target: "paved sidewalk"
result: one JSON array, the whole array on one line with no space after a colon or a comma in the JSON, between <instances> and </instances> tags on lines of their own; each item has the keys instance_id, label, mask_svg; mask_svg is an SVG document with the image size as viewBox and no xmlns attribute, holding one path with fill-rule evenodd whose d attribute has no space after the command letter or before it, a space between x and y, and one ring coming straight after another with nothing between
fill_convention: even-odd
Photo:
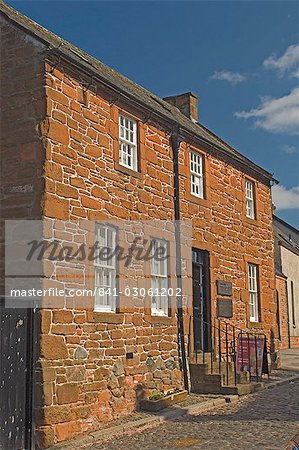
<instances>
[{"instance_id":1,"label":"paved sidewalk","mask_svg":"<svg viewBox=\"0 0 299 450\"><path fill-rule=\"evenodd\" d=\"M158 427L130 436L125 436L106 443L92 446L92 450L120 450L125 449L164 450L184 448L208 450L282 450L291 438L299 432L299 380L283 384L275 389L267 389L256 394L242 399L236 403L228 404L212 412L203 413L199 416L186 416L182 418L174 418L167 421Z\"/></svg>"},{"instance_id":2,"label":"paved sidewalk","mask_svg":"<svg viewBox=\"0 0 299 450\"><path fill-rule=\"evenodd\" d=\"M299 348L294 348L292 349L288 349L280 351L280 358L281 368L285 369L294 370L298 370L299 373Z\"/></svg>"},{"instance_id":3,"label":"paved sidewalk","mask_svg":"<svg viewBox=\"0 0 299 450\"><path fill-rule=\"evenodd\" d=\"M245 399L253 397L243 397L240 401L236 395L225 396L213 395L201 395L191 394L185 401L157 413L145 412L136 412L124 417L118 419L108 424L100 430L92 432L75 441L69 441L58 444L48 450L73 450L74 448L81 449L102 449L105 442L107 450L115 442L122 442L128 434L131 436L136 433L140 433L147 429L161 426L162 422L171 422L178 421L183 417L189 420L191 416L207 415L207 412L216 409L220 412L226 403L232 403L245 404ZM285 384L289 385L294 382L299 382L299 370L277 369L272 371L270 378L264 377L264 388L268 389L272 388L279 389ZM193 440L183 437L177 441L178 448L198 448L193 446ZM293 450L293 448L288 447L287 450Z\"/></svg>"},{"instance_id":4,"label":"paved sidewalk","mask_svg":"<svg viewBox=\"0 0 299 450\"><path fill-rule=\"evenodd\" d=\"M121 436L129 434L138 433L146 429L159 426L162 422L172 420L179 417L195 415L218 408L224 405L228 402L233 402L238 400L238 396L234 395L223 396L215 395L203 395L191 394L185 401L158 412L136 412L118 419L108 424L98 431L93 431L77 440L62 442L53 446L48 450L63 450L84 449L101 448L100 443L114 440Z\"/></svg>"}]
</instances>

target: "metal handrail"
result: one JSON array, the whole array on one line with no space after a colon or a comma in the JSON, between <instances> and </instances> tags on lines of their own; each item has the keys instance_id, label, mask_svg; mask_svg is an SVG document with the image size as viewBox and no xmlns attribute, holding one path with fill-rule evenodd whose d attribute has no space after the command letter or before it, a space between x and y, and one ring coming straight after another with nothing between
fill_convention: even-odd
<instances>
[{"instance_id":1,"label":"metal handrail","mask_svg":"<svg viewBox=\"0 0 299 450\"><path fill-rule=\"evenodd\" d=\"M214 374L214 366L218 363L218 369L221 376L222 384L226 385L230 385L230 364L233 364L233 384L236 385L238 380L238 374L245 371L249 372L249 380L253 377L258 381L260 377L258 363L258 351L257 340L260 336L264 337L266 344L267 340L265 333L260 332L250 331L241 328L223 319L216 319L219 323L216 325L202 320L203 329L207 328L209 341L207 346L205 342L201 342L202 349L195 349L196 364L198 360L198 353L202 353L202 360L205 365L207 353L210 353L210 357L211 373ZM238 353L238 343L241 336L241 342L247 341L247 349L241 344L240 350L241 362L237 368L238 363L237 359ZM251 346L253 341L254 348L254 361L251 361ZM255 363L255 371L252 370L252 363ZM247 360L245 356L246 349L247 351Z\"/></svg>"},{"instance_id":2,"label":"metal handrail","mask_svg":"<svg viewBox=\"0 0 299 450\"><path fill-rule=\"evenodd\" d=\"M220 321L220 322L227 323L231 326L231 327L240 331L252 334L263 335L265 335L265 333L257 331L254 330L254 329L246 327L245 329L242 328L229 322L224 319L216 319Z\"/></svg>"}]
</instances>

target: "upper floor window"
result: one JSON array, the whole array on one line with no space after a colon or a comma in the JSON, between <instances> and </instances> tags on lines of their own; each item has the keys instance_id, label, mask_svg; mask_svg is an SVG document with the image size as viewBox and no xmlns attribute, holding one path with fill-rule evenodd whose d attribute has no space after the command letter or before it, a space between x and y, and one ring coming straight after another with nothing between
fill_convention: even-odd
<instances>
[{"instance_id":1,"label":"upper floor window","mask_svg":"<svg viewBox=\"0 0 299 450\"><path fill-rule=\"evenodd\" d=\"M168 316L168 261L167 242L159 239L154 239L152 242L151 275L151 286L153 293L152 297L151 310L152 315L164 316Z\"/></svg>"},{"instance_id":2,"label":"upper floor window","mask_svg":"<svg viewBox=\"0 0 299 450\"><path fill-rule=\"evenodd\" d=\"M254 219L255 217L255 213L254 194L254 185L252 181L248 179L245 179L245 188L246 208L246 216L249 218Z\"/></svg>"},{"instance_id":3,"label":"upper floor window","mask_svg":"<svg viewBox=\"0 0 299 450\"><path fill-rule=\"evenodd\" d=\"M120 114L119 117L119 163L124 166L132 170L137 171L138 167L137 154L137 122L127 117Z\"/></svg>"},{"instance_id":4,"label":"upper floor window","mask_svg":"<svg viewBox=\"0 0 299 450\"><path fill-rule=\"evenodd\" d=\"M258 322L259 320L259 303L258 280L258 269L257 265L249 263L248 266L248 270L249 292L249 311L250 321L253 322Z\"/></svg>"},{"instance_id":5,"label":"upper floor window","mask_svg":"<svg viewBox=\"0 0 299 450\"><path fill-rule=\"evenodd\" d=\"M95 265L95 286L96 290L95 303L95 311L111 312L115 312L116 308L116 257L115 253L116 239L116 230L112 227L103 225L99 225L96 230L97 250L94 263Z\"/></svg>"},{"instance_id":6,"label":"upper floor window","mask_svg":"<svg viewBox=\"0 0 299 450\"><path fill-rule=\"evenodd\" d=\"M190 153L190 161L191 183L191 194L192 194L200 198L204 198L204 191L203 168L203 157L199 153L192 151Z\"/></svg>"}]
</instances>

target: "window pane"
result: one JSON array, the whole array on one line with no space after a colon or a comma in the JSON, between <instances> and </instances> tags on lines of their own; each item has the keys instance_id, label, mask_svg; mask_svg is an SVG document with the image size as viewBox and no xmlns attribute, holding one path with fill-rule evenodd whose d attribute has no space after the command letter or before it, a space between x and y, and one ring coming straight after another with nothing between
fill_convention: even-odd
<instances>
[{"instance_id":1,"label":"window pane","mask_svg":"<svg viewBox=\"0 0 299 450\"><path fill-rule=\"evenodd\" d=\"M256 322L260 321L259 320L259 303L258 282L257 277L258 275L257 270L257 266L249 263L248 266L248 275L249 297L249 308L250 320Z\"/></svg>"},{"instance_id":2,"label":"window pane","mask_svg":"<svg viewBox=\"0 0 299 450\"><path fill-rule=\"evenodd\" d=\"M96 269L96 303L95 305L96 309L114 311L114 296L113 296L115 285L115 271L116 270L98 267Z\"/></svg>"},{"instance_id":3,"label":"window pane","mask_svg":"<svg viewBox=\"0 0 299 450\"><path fill-rule=\"evenodd\" d=\"M96 236L97 234L97 243L98 245L95 262L95 286L96 290L95 307L96 310L109 311L115 311L115 294L114 290L116 286L116 262L115 255L116 235L116 231L114 228L107 226L98 226Z\"/></svg>"},{"instance_id":4,"label":"window pane","mask_svg":"<svg viewBox=\"0 0 299 450\"><path fill-rule=\"evenodd\" d=\"M168 301L167 290L168 282L167 275L168 277L167 250L167 244L165 241L157 240L156 239L152 241L152 248L151 271L151 287L153 290L152 303L151 307L153 315L168 315ZM165 291L161 292L163 288Z\"/></svg>"},{"instance_id":5,"label":"window pane","mask_svg":"<svg viewBox=\"0 0 299 450\"><path fill-rule=\"evenodd\" d=\"M120 115L119 122L119 136L120 140L119 147L119 163L133 170L137 170L137 130L136 121Z\"/></svg>"},{"instance_id":6,"label":"window pane","mask_svg":"<svg viewBox=\"0 0 299 450\"><path fill-rule=\"evenodd\" d=\"M255 218L254 198L254 189L253 182L247 179L245 181L245 188L246 208L246 216L253 219Z\"/></svg>"},{"instance_id":7,"label":"window pane","mask_svg":"<svg viewBox=\"0 0 299 450\"><path fill-rule=\"evenodd\" d=\"M204 197L203 180L203 159L202 157L199 153L191 151L190 156L190 161L191 183L191 193L196 196L202 198Z\"/></svg>"}]
</instances>

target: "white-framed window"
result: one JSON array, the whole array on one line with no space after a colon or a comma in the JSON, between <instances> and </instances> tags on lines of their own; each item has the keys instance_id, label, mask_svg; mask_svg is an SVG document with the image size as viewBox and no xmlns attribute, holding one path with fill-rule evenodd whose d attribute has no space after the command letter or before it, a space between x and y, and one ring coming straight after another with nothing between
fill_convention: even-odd
<instances>
[{"instance_id":1,"label":"white-framed window","mask_svg":"<svg viewBox=\"0 0 299 450\"><path fill-rule=\"evenodd\" d=\"M157 239L153 239L151 243L152 247L151 258L151 286L153 293L151 300L151 314L155 316L168 316L168 259L167 242L163 240Z\"/></svg>"},{"instance_id":2,"label":"white-framed window","mask_svg":"<svg viewBox=\"0 0 299 450\"><path fill-rule=\"evenodd\" d=\"M190 155L190 164L191 186L191 194L196 196L200 198L204 198L204 191L203 168L203 159L202 155L197 152L191 150Z\"/></svg>"},{"instance_id":3,"label":"white-framed window","mask_svg":"<svg viewBox=\"0 0 299 450\"><path fill-rule=\"evenodd\" d=\"M120 164L132 170L136 171L138 170L137 151L137 123L136 121L125 116L121 114L119 116L119 164Z\"/></svg>"},{"instance_id":4,"label":"white-framed window","mask_svg":"<svg viewBox=\"0 0 299 450\"><path fill-rule=\"evenodd\" d=\"M110 312L116 312L116 257L115 253L116 241L116 229L110 226L104 225L96 225L96 232L97 250L96 250L94 263L95 267L95 286L96 290L95 301L95 311Z\"/></svg>"},{"instance_id":5,"label":"white-framed window","mask_svg":"<svg viewBox=\"0 0 299 450\"><path fill-rule=\"evenodd\" d=\"M248 271L249 293L249 309L250 321L253 322L259 322L259 303L258 280L258 269L257 265L250 263L248 265Z\"/></svg>"},{"instance_id":6,"label":"white-framed window","mask_svg":"<svg viewBox=\"0 0 299 450\"><path fill-rule=\"evenodd\" d=\"M255 217L255 213L254 194L254 185L252 181L248 179L245 179L245 188L246 208L246 216L249 218L254 219Z\"/></svg>"}]
</instances>

